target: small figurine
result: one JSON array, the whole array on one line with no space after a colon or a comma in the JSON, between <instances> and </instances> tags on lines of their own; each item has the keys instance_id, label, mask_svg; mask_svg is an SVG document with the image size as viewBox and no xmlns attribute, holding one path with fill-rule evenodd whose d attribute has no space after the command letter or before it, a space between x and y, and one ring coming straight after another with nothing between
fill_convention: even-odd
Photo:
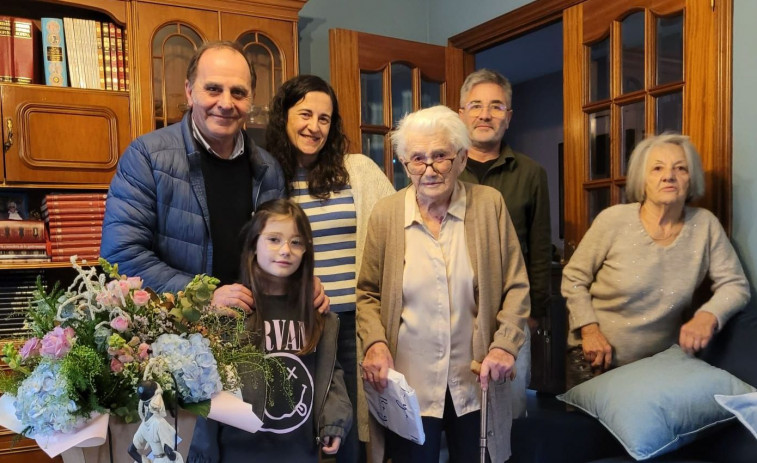
<instances>
[{"instance_id":1,"label":"small figurine","mask_svg":"<svg viewBox=\"0 0 757 463\"><path fill-rule=\"evenodd\" d=\"M128 453L138 463L143 463L151 460L142 458L142 453L152 452L152 463L183 463L183 457L170 446L175 442L175 429L165 420L166 412L162 396L162 389L155 381L142 381L137 388L137 393L140 399L138 412L142 421L133 438L132 444L129 446Z\"/></svg>"}]
</instances>

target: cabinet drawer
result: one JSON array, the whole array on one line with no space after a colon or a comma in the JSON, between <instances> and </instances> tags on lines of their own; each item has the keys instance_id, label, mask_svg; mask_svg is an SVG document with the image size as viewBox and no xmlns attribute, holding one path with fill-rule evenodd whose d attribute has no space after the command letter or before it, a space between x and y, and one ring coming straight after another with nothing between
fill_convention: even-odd
<instances>
[{"instance_id":1,"label":"cabinet drawer","mask_svg":"<svg viewBox=\"0 0 757 463\"><path fill-rule=\"evenodd\" d=\"M13 131L13 143L4 155L5 179L6 183L73 183L108 184L114 172L120 154L127 146L130 140L129 109L129 98L127 93L111 92L39 86L5 85L1 87L3 127L6 131L9 120Z\"/></svg>"}]
</instances>

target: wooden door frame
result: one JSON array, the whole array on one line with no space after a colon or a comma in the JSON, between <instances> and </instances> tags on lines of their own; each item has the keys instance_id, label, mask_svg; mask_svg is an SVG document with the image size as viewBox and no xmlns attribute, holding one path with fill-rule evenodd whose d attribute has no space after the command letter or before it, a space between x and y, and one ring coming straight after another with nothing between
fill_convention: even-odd
<instances>
[{"instance_id":1,"label":"wooden door frame","mask_svg":"<svg viewBox=\"0 0 757 463\"><path fill-rule=\"evenodd\" d=\"M707 204L720 219L727 232L731 232L732 196L732 82L733 0L714 0L716 12L717 60L718 65L717 80L714 85L717 118L720 122L719 126L713 129L713 145L711 153L703 154L711 157L714 171L709 173L714 177L711 190L707 192ZM565 11L571 7L583 3L585 0L537 0L465 31L448 39L449 45L463 50L467 59L463 60L465 76L475 69L473 54L562 19ZM569 225L582 210L579 203L580 198L564 197L565 205L565 231L568 238ZM565 153L570 152L568 144L578 144L579 151L584 144L582 134L571 133L569 120L564 117L565 137ZM581 179L565 177L566 193L571 190L568 185ZM564 68L562 72L576 72L575 62L570 68ZM583 230L572 230L577 239L583 234ZM580 92L574 91L567 97L580 98ZM566 239L566 252L568 244Z\"/></svg>"}]
</instances>

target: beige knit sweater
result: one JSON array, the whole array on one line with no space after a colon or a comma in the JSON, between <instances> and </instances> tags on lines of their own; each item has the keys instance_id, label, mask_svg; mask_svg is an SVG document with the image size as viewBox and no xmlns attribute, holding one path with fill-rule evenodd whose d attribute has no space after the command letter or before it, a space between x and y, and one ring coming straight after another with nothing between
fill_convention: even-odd
<instances>
[{"instance_id":1,"label":"beige knit sweater","mask_svg":"<svg viewBox=\"0 0 757 463\"><path fill-rule=\"evenodd\" d=\"M499 347L516 356L525 338L524 329L530 306L528 278L517 235L513 227L501 194L493 188L461 182L467 197L464 225L468 250L474 272L474 287L478 308L472 338L474 360L481 362L492 348ZM370 220L363 259L357 287L357 331L364 350L376 342L385 342L395 356L402 309L402 279L404 264L404 204L405 190L377 202ZM489 389L489 451L493 461L505 461L510 455L510 431L511 425L510 384L503 382ZM371 448L374 461L383 461L383 428L371 418L370 423ZM361 428L367 425L364 416Z\"/></svg>"}]
</instances>

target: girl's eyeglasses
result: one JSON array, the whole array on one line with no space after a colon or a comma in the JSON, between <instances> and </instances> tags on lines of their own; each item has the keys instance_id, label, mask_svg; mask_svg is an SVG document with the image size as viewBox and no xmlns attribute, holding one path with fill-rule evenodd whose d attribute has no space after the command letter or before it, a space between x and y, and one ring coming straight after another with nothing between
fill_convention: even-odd
<instances>
[{"instance_id":1,"label":"girl's eyeglasses","mask_svg":"<svg viewBox=\"0 0 757 463\"><path fill-rule=\"evenodd\" d=\"M280 236L276 235L261 235L261 238L271 251L278 251L286 244L288 244L290 251L297 254L301 254L305 252L306 248L306 243L301 237L295 237L285 240Z\"/></svg>"}]
</instances>

